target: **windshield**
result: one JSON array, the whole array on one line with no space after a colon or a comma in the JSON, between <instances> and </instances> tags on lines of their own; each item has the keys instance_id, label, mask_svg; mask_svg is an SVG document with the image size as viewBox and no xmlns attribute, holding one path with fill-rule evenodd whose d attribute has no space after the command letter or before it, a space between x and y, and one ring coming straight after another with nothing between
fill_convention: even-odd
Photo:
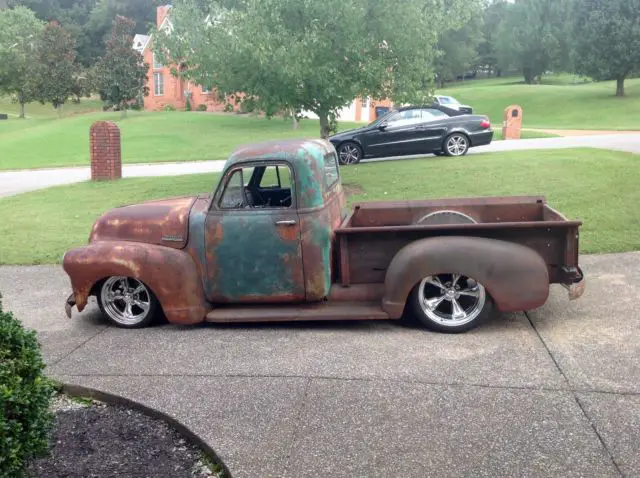
<instances>
[{"instance_id":1,"label":"windshield","mask_svg":"<svg viewBox=\"0 0 640 478\"><path fill-rule=\"evenodd\" d=\"M459 104L459 102L453 98L451 97L445 96L441 96L443 97L439 97L441 105L442 104Z\"/></svg>"},{"instance_id":2,"label":"windshield","mask_svg":"<svg viewBox=\"0 0 640 478\"><path fill-rule=\"evenodd\" d=\"M385 120L389 118L391 114L395 113L397 111L393 110L391 110L389 111L383 115L382 115L368 124L367 126L372 126L376 125Z\"/></svg>"}]
</instances>

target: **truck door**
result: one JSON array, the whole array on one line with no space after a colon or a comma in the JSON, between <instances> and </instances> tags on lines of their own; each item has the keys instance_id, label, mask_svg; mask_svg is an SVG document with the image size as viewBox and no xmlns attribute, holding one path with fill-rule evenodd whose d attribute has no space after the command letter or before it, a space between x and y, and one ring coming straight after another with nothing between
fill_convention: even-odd
<instances>
[{"instance_id":1,"label":"truck door","mask_svg":"<svg viewBox=\"0 0 640 478\"><path fill-rule=\"evenodd\" d=\"M213 302L234 303L257 302L299 302L305 300L305 286L303 269L300 222L297 211L295 190L292 169L286 162L261 163L237 165L226 172L215 195L205 223L205 249L206 261L205 288L209 300Z\"/></svg>"}]
</instances>

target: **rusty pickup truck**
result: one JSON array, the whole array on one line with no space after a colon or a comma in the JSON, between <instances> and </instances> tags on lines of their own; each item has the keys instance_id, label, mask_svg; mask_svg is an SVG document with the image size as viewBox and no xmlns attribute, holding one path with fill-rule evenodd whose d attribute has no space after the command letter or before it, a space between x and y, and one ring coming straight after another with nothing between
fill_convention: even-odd
<instances>
[{"instance_id":1,"label":"rusty pickup truck","mask_svg":"<svg viewBox=\"0 0 640 478\"><path fill-rule=\"evenodd\" d=\"M94 295L101 311L114 325L127 328L149 326L160 311L170 323L286 321L315 320L399 319L411 313L428 328L443 332L464 332L482 323L492 311L509 312L538 308L548 299L550 284L563 284L571 300L581 297L585 283L578 261L579 221L570 221L547 204L543 197L490 197L357 203L348 209L335 148L326 140L292 140L263 143L240 148L228 158L214 193L127 205L107 212L95 221L87 245L67 251L62 262L73 288L65 306L69 318L74 305L81 312Z\"/></svg>"}]
</instances>

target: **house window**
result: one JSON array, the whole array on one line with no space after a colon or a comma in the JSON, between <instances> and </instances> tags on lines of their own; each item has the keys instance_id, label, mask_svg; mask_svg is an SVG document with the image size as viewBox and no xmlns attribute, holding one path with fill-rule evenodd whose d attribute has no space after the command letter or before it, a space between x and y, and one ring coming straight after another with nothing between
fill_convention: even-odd
<instances>
[{"instance_id":1,"label":"house window","mask_svg":"<svg viewBox=\"0 0 640 478\"><path fill-rule=\"evenodd\" d=\"M157 96L163 96L164 92L164 81L163 74L159 72L155 72L157 73L154 73L154 95Z\"/></svg>"},{"instance_id":2,"label":"house window","mask_svg":"<svg viewBox=\"0 0 640 478\"><path fill-rule=\"evenodd\" d=\"M204 86L202 86L202 92L203 94L207 94L210 93L210 89L208 87Z\"/></svg>"},{"instance_id":3,"label":"house window","mask_svg":"<svg viewBox=\"0 0 640 478\"><path fill-rule=\"evenodd\" d=\"M153 53L153 69L159 69L163 68L163 64L159 61L158 60L155 53Z\"/></svg>"}]
</instances>

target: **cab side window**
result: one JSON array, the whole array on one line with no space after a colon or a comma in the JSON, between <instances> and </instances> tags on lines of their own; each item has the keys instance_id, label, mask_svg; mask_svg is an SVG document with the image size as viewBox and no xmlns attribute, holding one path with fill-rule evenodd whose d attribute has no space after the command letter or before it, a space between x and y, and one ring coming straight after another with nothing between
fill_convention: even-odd
<instances>
[{"instance_id":1,"label":"cab side window","mask_svg":"<svg viewBox=\"0 0 640 478\"><path fill-rule=\"evenodd\" d=\"M222 209L239 209L247 207L247 202L244 193L245 184L244 186L243 169L239 169L233 172L226 185L219 204Z\"/></svg>"},{"instance_id":2,"label":"cab side window","mask_svg":"<svg viewBox=\"0 0 640 478\"><path fill-rule=\"evenodd\" d=\"M291 208L293 203L292 195L293 187L292 173L288 165L279 165L259 166L236 169L229 178L222 195L219 205L221 209L266 208Z\"/></svg>"}]
</instances>

